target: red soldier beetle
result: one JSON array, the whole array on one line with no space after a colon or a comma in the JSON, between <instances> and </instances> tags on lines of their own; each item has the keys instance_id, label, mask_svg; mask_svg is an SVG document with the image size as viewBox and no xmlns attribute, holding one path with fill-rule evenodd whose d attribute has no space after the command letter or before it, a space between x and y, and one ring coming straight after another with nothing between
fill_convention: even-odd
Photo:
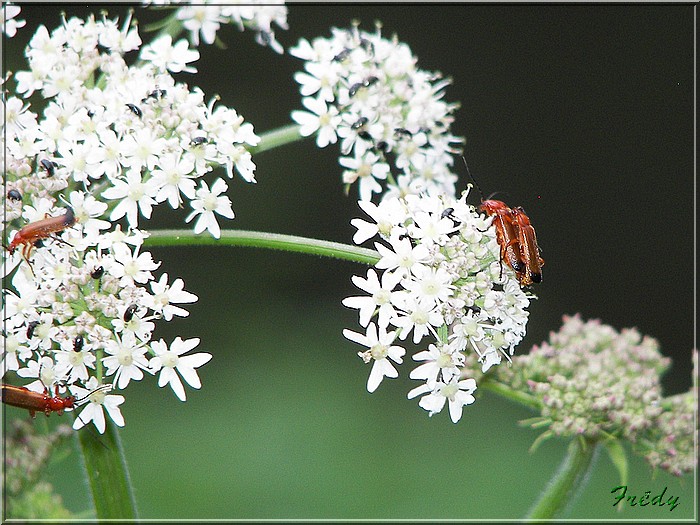
<instances>
[{"instance_id":1,"label":"red soldier beetle","mask_svg":"<svg viewBox=\"0 0 700 525\"><path fill-rule=\"evenodd\" d=\"M48 217L28 224L21 228L14 236L7 250L12 255L17 248L22 244L22 254L27 262L36 242L49 237L53 234L60 232L72 226L76 223L76 218L73 209L67 206L66 211L63 215L52 217Z\"/></svg>"},{"instance_id":2,"label":"red soldier beetle","mask_svg":"<svg viewBox=\"0 0 700 525\"><path fill-rule=\"evenodd\" d=\"M35 392L24 387L20 387L2 383L2 402L8 405L26 409L29 411L31 417L34 418L37 412L43 412L48 416L53 412L62 415L65 410L74 408L84 403L94 393L101 390L111 390L112 386L111 384L102 385L80 399L72 395L68 395L63 397L59 396L59 388L56 384L55 391L55 395L51 397L49 387L45 387L45 391L42 393Z\"/></svg>"},{"instance_id":3,"label":"red soldier beetle","mask_svg":"<svg viewBox=\"0 0 700 525\"><path fill-rule=\"evenodd\" d=\"M522 207L517 207L512 210L512 214L517 224L519 245L520 245L520 255L525 269L518 276L521 285L524 286L534 283L540 283L542 280L542 271L541 269L544 265L544 261L540 256L540 251L537 243L535 231L530 222L529 218L525 213Z\"/></svg>"},{"instance_id":4,"label":"red soldier beetle","mask_svg":"<svg viewBox=\"0 0 700 525\"><path fill-rule=\"evenodd\" d=\"M494 216L493 223L496 229L496 239L500 247L500 257L502 262L504 261L518 274L522 272L524 264L522 259L518 225L514 222L513 211L506 204L501 201L488 199L490 200L483 200L479 209L489 216Z\"/></svg>"},{"instance_id":5,"label":"red soldier beetle","mask_svg":"<svg viewBox=\"0 0 700 525\"><path fill-rule=\"evenodd\" d=\"M29 410L31 417L34 418L37 411L44 412L48 417L53 411L61 415L65 409L73 409L77 400L72 394L64 397L59 396L58 386L56 385L55 396L51 396L48 387L43 394L25 388L7 384L2 384L2 402L9 405Z\"/></svg>"},{"instance_id":6,"label":"red soldier beetle","mask_svg":"<svg viewBox=\"0 0 700 525\"><path fill-rule=\"evenodd\" d=\"M545 262L540 256L535 231L522 207L510 208L502 201L490 199L484 200L482 191L469 170L466 160L462 157L469 175L480 193L481 203L479 209L487 215L494 217L493 223L496 229L496 239L500 247L501 264L505 261L515 272L521 286L526 286L543 281L541 269Z\"/></svg>"},{"instance_id":7,"label":"red soldier beetle","mask_svg":"<svg viewBox=\"0 0 700 525\"><path fill-rule=\"evenodd\" d=\"M512 210L503 202L499 200L489 199L484 199L483 194L480 187L471 173L465 158L462 156L468 175L471 178L480 194L481 203L478 209L487 215L494 217L493 224L496 230L496 239L500 247L501 275L502 273L502 265L504 261L518 274L523 270L523 262L521 258L517 224L514 220Z\"/></svg>"}]
</instances>

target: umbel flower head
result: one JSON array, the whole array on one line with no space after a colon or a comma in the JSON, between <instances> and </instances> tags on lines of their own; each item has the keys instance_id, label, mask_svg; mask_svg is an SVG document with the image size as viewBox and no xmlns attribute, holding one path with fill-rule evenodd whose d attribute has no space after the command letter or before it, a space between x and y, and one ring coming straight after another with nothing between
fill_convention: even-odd
<instances>
[{"instance_id":1,"label":"umbel flower head","mask_svg":"<svg viewBox=\"0 0 700 525\"><path fill-rule=\"evenodd\" d=\"M338 161L344 169L343 180L348 186L358 181L360 200L371 200L373 194L381 194L382 198L426 192L454 195L456 178L449 169L453 161L452 154L463 140L449 133L456 105L443 102L444 90L451 82L438 74L419 69L409 47L396 39L383 38L378 24L375 33L360 31L357 26L347 29L333 28L331 38L302 39L289 53L305 61L304 70L294 76L301 86L302 102L306 110L292 111L292 118L301 125L300 133L304 136L315 134L319 148L340 141L342 157Z\"/></svg>"},{"instance_id":2,"label":"umbel flower head","mask_svg":"<svg viewBox=\"0 0 700 525\"><path fill-rule=\"evenodd\" d=\"M385 377L398 377L394 364L401 364L406 350L394 343L411 337L413 343L423 345L421 350L411 358L420 363L409 376L424 383L409 392L409 398L423 396L418 404L432 415L448 404L452 422L460 419L463 407L474 402L475 378L466 376L465 355L475 355L483 372L511 356L525 333L530 296L522 290L511 269L500 263L500 252L493 229L488 227L491 221L466 202L468 190L458 199L442 195L419 194L384 199L378 205L363 200L359 204L372 220L355 219L351 222L358 229L353 240L359 244L373 237L379 237L375 245L382 258L368 272L366 278L355 276L352 281L367 295L345 298L343 305L359 310L359 324L367 329L365 335L344 329L347 338L369 348L359 354L364 361L373 365L366 388L373 392Z\"/></svg>"},{"instance_id":3,"label":"umbel flower head","mask_svg":"<svg viewBox=\"0 0 700 525\"><path fill-rule=\"evenodd\" d=\"M529 354L514 358L514 367L498 369L498 379L517 390L529 391L541 404L541 417L531 420L538 428L545 424L549 428L539 439L555 436L583 436L592 440L615 438L628 440L652 464L677 475L693 470L697 460L693 444L696 436L697 382L688 394L663 398L660 377L670 364L670 360L660 354L656 339L642 335L635 329L625 329L620 332L598 320L583 321L579 316L564 316L561 331L551 333L549 341L534 347ZM695 351L695 374L697 378L697 355Z\"/></svg>"},{"instance_id":4,"label":"umbel flower head","mask_svg":"<svg viewBox=\"0 0 700 525\"><path fill-rule=\"evenodd\" d=\"M247 148L259 142L251 126L234 110L212 100L206 105L202 91L175 81L170 72L193 72L199 53L188 49L185 40L174 44L165 36L142 48L138 61L128 64L125 56L141 47L141 40L129 17L119 29L117 20L70 18L52 32L41 25L25 50L30 69L14 73L17 96L6 97L2 122L5 205L4 245L13 247L13 254L3 250L3 342L0 368L3 378L9 372L32 382L24 386L39 393L59 387L60 395L72 394L82 401L74 429L92 422L101 433L105 430L105 413L118 425L125 424L120 409L126 398L120 394L132 382L159 373L159 386L169 385L181 400L186 398L182 379L193 388L201 387L196 369L210 360L210 353L192 353L200 338L152 341L157 322L189 315L181 305L196 302L197 296L185 290L183 280L156 273L160 265L142 245L149 232L138 229L140 218L150 218L153 207L166 202L173 208L193 207L185 221L194 221L194 230L219 236L218 216L234 218L222 177L209 184L202 179L215 169L225 170L230 179L236 170L247 182L254 182L255 165ZM52 221L54 235L37 233L38 221ZM42 113L31 112L29 100L37 100Z\"/></svg>"}]
</instances>

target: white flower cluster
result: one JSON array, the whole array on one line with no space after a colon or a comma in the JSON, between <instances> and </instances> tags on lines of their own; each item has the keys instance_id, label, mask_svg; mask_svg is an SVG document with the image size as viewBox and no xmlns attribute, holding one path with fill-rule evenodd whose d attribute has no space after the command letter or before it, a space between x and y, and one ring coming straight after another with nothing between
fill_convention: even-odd
<instances>
[{"instance_id":1,"label":"white flower cluster","mask_svg":"<svg viewBox=\"0 0 700 525\"><path fill-rule=\"evenodd\" d=\"M186 354L199 344L199 339L151 340L156 320L189 315L179 304L196 302L197 296L185 291L181 278L168 283L168 275L153 276L159 265L141 245L148 234L138 229L140 216L150 218L154 206L167 201L172 208L182 208L185 199L193 209L185 221L195 220L195 234L207 230L217 238L221 233L215 214L234 218L224 179L216 179L210 187L202 178L215 168L225 168L230 178L234 169L248 182L254 182L255 167L247 148L259 143L252 126L230 108L205 102L202 91L175 81L169 72L196 71L189 64L200 56L189 48L185 40L175 43L166 35L143 47L136 63L128 65L124 55L141 47L141 40L130 18L118 28L118 20L87 18L71 18L51 33L41 25L26 50L30 68L15 74L17 96L9 96L3 105L2 150L5 220L2 262L4 271L2 376L11 371L22 377L35 379L26 387L37 392L72 394L86 405L74 423L76 429L92 421L101 433L105 430L105 410L117 425L125 424L119 409L124 397L109 390L121 390L148 374L159 374L159 386L169 385L181 401L187 399L181 378L193 388L201 387L196 369L211 359L210 353ZM37 99L41 114L30 111L29 97Z\"/></svg>"},{"instance_id":2,"label":"white flower cluster","mask_svg":"<svg viewBox=\"0 0 700 525\"><path fill-rule=\"evenodd\" d=\"M7 186L23 195L46 197L79 184L101 199L112 200L110 221L126 217L130 226L137 227L139 214L150 219L153 206L166 201L174 209L182 206L183 198L188 200L193 210L186 220L197 219L193 230L197 233L207 230L216 238L221 234L215 213L230 219L234 216L230 200L222 195L228 187L222 179L217 179L211 189L201 178L216 167L224 167L232 179L234 167L244 180L253 183L255 166L247 148L260 142L252 127L233 109L211 102L206 105L202 91L176 82L168 71L194 71L185 64L199 58L198 51L188 51L184 40L172 47L170 36L164 36L142 49L139 65L128 66L122 55L139 47L142 41L128 19L120 31L116 20L71 19L50 33L41 25L26 50L31 70L16 72L17 91L26 98L39 91L49 101L40 119L17 97L8 98L5 116L7 135ZM18 218L21 202L10 208L9 218Z\"/></svg>"},{"instance_id":3,"label":"white flower cluster","mask_svg":"<svg viewBox=\"0 0 700 525\"><path fill-rule=\"evenodd\" d=\"M183 27L190 32L190 40L197 47L200 42L200 33L203 43L212 44L216 41L216 34L222 25L234 23L242 32L246 28L256 32L256 40L259 44L268 46L278 53L283 53L283 49L280 43L276 40L272 25L273 21L279 28L288 29L287 20L287 10L283 0L253 0L244 1L230 0L222 5L213 5L203 1L179 8L176 13L176 18L182 21ZM167 2L170 4L179 2Z\"/></svg>"},{"instance_id":4,"label":"white flower cluster","mask_svg":"<svg viewBox=\"0 0 700 525\"><path fill-rule=\"evenodd\" d=\"M451 82L438 74L418 69L410 48L396 39L389 40L382 37L378 27L375 33L364 32L353 26L351 30L332 28L332 38L317 38L310 42L304 39L289 53L305 61L305 72L298 72L294 77L301 86L302 102L308 111L293 111L292 118L301 125L300 132L304 137L315 133L317 145L323 147L340 140L342 157L338 161L344 169L343 180L348 185L358 181L360 200L371 200L373 193L382 193L382 198L427 192L454 195L456 177L450 170L456 149L463 140L449 133L456 105L443 102L444 89Z\"/></svg>"},{"instance_id":5,"label":"white flower cluster","mask_svg":"<svg viewBox=\"0 0 700 525\"><path fill-rule=\"evenodd\" d=\"M164 341L150 341L157 320L189 315L179 304L196 302L197 296L185 291L181 278L169 283L165 273L156 281L152 272L159 267L149 252L140 250L145 234L136 228L124 233L118 228L108 232L110 222L99 219L108 206L82 191L70 192L70 208L56 209L48 198L37 199L36 206L24 206L24 216L30 223L42 220L45 214L60 215L57 211L73 214L77 222L65 228L61 238L43 240L43 246L34 249L30 264L21 264L24 256L17 250L4 264L8 274L17 268L11 279L12 289L4 289L4 327L1 372L15 371L20 377L36 379L26 387L37 392L52 391L55 385L62 385L87 403L73 425L77 429L92 421L101 433L105 430L104 407L116 425L125 424L118 406L125 400L123 396L110 394L101 386L109 384L122 391L133 380L141 380L146 372L152 374L160 372L159 385L170 384L177 396L184 401L185 393L177 372L194 388L199 388L200 383L195 369L209 361L212 355L205 353L181 356L199 343L199 338L182 341L178 336L168 348ZM10 232L13 239L18 232Z\"/></svg>"},{"instance_id":6,"label":"white flower cluster","mask_svg":"<svg viewBox=\"0 0 700 525\"><path fill-rule=\"evenodd\" d=\"M343 305L358 309L360 326L366 327L366 335L344 329L344 336L369 348L359 356L367 363L374 362L367 385L368 391L373 392L385 377L395 378L399 375L391 361L400 365L406 350L393 344L397 339L406 340L412 332L412 341L416 344L431 338L427 348L413 355L413 359L422 363L410 373L410 378L425 382L408 393L409 399L423 394L419 405L433 414L441 411L447 401L453 423L461 418L463 406L474 402L475 379L464 377L465 354L475 352L484 372L501 361L503 355L508 359L524 335L528 316L529 297L521 288L512 270L500 262L500 252L490 220L466 203L467 189L460 198L425 194L383 199L378 205L363 200L359 204L374 222L357 219L350 221L358 229L353 239L357 245L377 235L382 242L374 242L381 258L374 267L383 271L381 278L372 267L365 278L353 276L353 283L369 295L345 298Z\"/></svg>"}]
</instances>

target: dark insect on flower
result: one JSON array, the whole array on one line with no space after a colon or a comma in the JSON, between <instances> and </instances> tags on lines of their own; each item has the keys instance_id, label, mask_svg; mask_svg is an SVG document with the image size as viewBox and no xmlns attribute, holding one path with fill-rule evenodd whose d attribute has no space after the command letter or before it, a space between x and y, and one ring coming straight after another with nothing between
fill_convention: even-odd
<instances>
[{"instance_id":1,"label":"dark insect on flower","mask_svg":"<svg viewBox=\"0 0 700 525\"><path fill-rule=\"evenodd\" d=\"M104 272L104 268L102 266L98 266L94 268L90 274L90 276L94 279L99 279L103 276Z\"/></svg>"},{"instance_id":2,"label":"dark insect on flower","mask_svg":"<svg viewBox=\"0 0 700 525\"><path fill-rule=\"evenodd\" d=\"M26 335L27 339L31 339L33 337L36 327L40 324L39 321L32 321L28 323L27 328Z\"/></svg>"},{"instance_id":3,"label":"dark insect on flower","mask_svg":"<svg viewBox=\"0 0 700 525\"><path fill-rule=\"evenodd\" d=\"M53 176L55 171L55 167L57 167L56 163L50 160L46 159L42 159L39 164L44 168L47 173L48 176Z\"/></svg>"},{"instance_id":4,"label":"dark insect on flower","mask_svg":"<svg viewBox=\"0 0 700 525\"><path fill-rule=\"evenodd\" d=\"M375 76L370 76L363 81L363 87L369 88L370 87L375 84L379 81L379 78Z\"/></svg>"},{"instance_id":5,"label":"dark insect on flower","mask_svg":"<svg viewBox=\"0 0 700 525\"><path fill-rule=\"evenodd\" d=\"M22 200L22 196L20 192L16 189L12 189L7 192L7 197L9 200L16 201L20 201Z\"/></svg>"},{"instance_id":6,"label":"dark insect on flower","mask_svg":"<svg viewBox=\"0 0 700 525\"><path fill-rule=\"evenodd\" d=\"M359 82L354 84L349 88L348 93L349 97L354 97L361 88L364 87L363 83Z\"/></svg>"},{"instance_id":7,"label":"dark insect on flower","mask_svg":"<svg viewBox=\"0 0 700 525\"><path fill-rule=\"evenodd\" d=\"M147 102L149 98L150 99L158 100L162 98L167 94L166 90L161 90L163 89L156 88L140 101L143 103Z\"/></svg>"},{"instance_id":8,"label":"dark insect on flower","mask_svg":"<svg viewBox=\"0 0 700 525\"><path fill-rule=\"evenodd\" d=\"M133 114L140 118L142 117L142 113L141 109L137 106L133 104L129 103L125 104Z\"/></svg>"},{"instance_id":9,"label":"dark insect on flower","mask_svg":"<svg viewBox=\"0 0 700 525\"><path fill-rule=\"evenodd\" d=\"M341 62L343 61L351 54L352 50L347 48L345 48L339 53L333 57L332 61L337 62Z\"/></svg>"},{"instance_id":10,"label":"dark insect on flower","mask_svg":"<svg viewBox=\"0 0 700 525\"><path fill-rule=\"evenodd\" d=\"M373 57L374 55L374 46L372 42L371 41L361 37L360 40L360 46L363 47L368 54L369 55Z\"/></svg>"},{"instance_id":11,"label":"dark insect on flower","mask_svg":"<svg viewBox=\"0 0 700 525\"><path fill-rule=\"evenodd\" d=\"M354 130L358 130L364 126L368 123L368 118L364 117L360 117L356 122L352 124L351 128Z\"/></svg>"},{"instance_id":12,"label":"dark insect on flower","mask_svg":"<svg viewBox=\"0 0 700 525\"><path fill-rule=\"evenodd\" d=\"M82 335L78 335L75 339L74 341L73 350L76 352L80 352L83 350L84 344L84 339Z\"/></svg>"},{"instance_id":13,"label":"dark insect on flower","mask_svg":"<svg viewBox=\"0 0 700 525\"><path fill-rule=\"evenodd\" d=\"M135 313L138 308L138 304L133 304L129 306L128 306L125 311L123 316L123 320L126 322L130 322L132 320Z\"/></svg>"},{"instance_id":14,"label":"dark insect on flower","mask_svg":"<svg viewBox=\"0 0 700 525\"><path fill-rule=\"evenodd\" d=\"M453 214L455 209L451 207L447 207L441 214L441 218L449 218L454 221L455 220L456 220Z\"/></svg>"},{"instance_id":15,"label":"dark insect on flower","mask_svg":"<svg viewBox=\"0 0 700 525\"><path fill-rule=\"evenodd\" d=\"M194 146L198 146L204 144L208 142L207 138L202 136L198 136L193 138L192 137L191 144Z\"/></svg>"},{"instance_id":16,"label":"dark insect on flower","mask_svg":"<svg viewBox=\"0 0 700 525\"><path fill-rule=\"evenodd\" d=\"M374 76L370 76L365 79L361 82L356 83L351 86L348 91L349 97L354 97L361 88L368 88L375 84L379 81L378 77Z\"/></svg>"},{"instance_id":17,"label":"dark insect on flower","mask_svg":"<svg viewBox=\"0 0 700 525\"><path fill-rule=\"evenodd\" d=\"M389 150L389 144L385 141L381 141L377 142L375 146L376 150L380 152L385 153Z\"/></svg>"}]
</instances>

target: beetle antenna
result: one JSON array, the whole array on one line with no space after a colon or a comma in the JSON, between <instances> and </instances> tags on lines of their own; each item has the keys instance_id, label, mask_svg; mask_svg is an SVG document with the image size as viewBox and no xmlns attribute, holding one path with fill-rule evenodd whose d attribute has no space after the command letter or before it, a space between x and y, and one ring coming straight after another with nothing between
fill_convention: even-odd
<instances>
[{"instance_id":1,"label":"beetle antenna","mask_svg":"<svg viewBox=\"0 0 700 525\"><path fill-rule=\"evenodd\" d=\"M74 402L77 406L80 404L84 404L89 397L95 393L103 390L106 392L111 391L113 384L106 384L98 387L93 390L81 398L76 398Z\"/></svg>"},{"instance_id":2,"label":"beetle antenna","mask_svg":"<svg viewBox=\"0 0 700 525\"><path fill-rule=\"evenodd\" d=\"M469 177L474 183L480 195L481 201L484 201L484 196L482 191L476 180L471 173L464 155L461 156L461 157L463 161Z\"/></svg>"}]
</instances>

